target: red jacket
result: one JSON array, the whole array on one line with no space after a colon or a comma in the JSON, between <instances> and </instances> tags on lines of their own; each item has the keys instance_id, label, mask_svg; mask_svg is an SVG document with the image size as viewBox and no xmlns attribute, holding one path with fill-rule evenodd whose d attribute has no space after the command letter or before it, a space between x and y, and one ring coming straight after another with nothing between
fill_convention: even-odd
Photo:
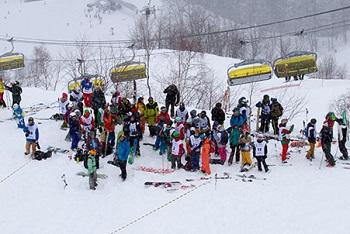
<instances>
[{"instance_id":1,"label":"red jacket","mask_svg":"<svg viewBox=\"0 0 350 234\"><path fill-rule=\"evenodd\" d=\"M161 112L157 115L156 120L157 124L161 123L159 122L162 121L166 124L168 124L170 121L170 117L168 113L167 112L163 113L165 112Z\"/></svg>"},{"instance_id":2,"label":"red jacket","mask_svg":"<svg viewBox=\"0 0 350 234\"><path fill-rule=\"evenodd\" d=\"M113 122L113 119L111 114L107 114L105 113L103 117L104 125L105 128L107 132L113 132L115 130L115 126Z\"/></svg>"}]
</instances>

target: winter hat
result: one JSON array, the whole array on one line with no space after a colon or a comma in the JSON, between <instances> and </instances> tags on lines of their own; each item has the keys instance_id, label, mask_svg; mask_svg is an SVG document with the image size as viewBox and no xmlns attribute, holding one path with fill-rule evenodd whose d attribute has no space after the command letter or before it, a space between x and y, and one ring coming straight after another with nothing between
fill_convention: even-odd
<instances>
[{"instance_id":1,"label":"winter hat","mask_svg":"<svg viewBox=\"0 0 350 234\"><path fill-rule=\"evenodd\" d=\"M19 107L19 106L16 102L13 106L13 109L18 109Z\"/></svg>"},{"instance_id":2,"label":"winter hat","mask_svg":"<svg viewBox=\"0 0 350 234\"><path fill-rule=\"evenodd\" d=\"M191 117L194 118L197 116L197 111L195 110L191 110L190 113Z\"/></svg>"},{"instance_id":3,"label":"winter hat","mask_svg":"<svg viewBox=\"0 0 350 234\"><path fill-rule=\"evenodd\" d=\"M286 124L288 121L288 119L284 118L286 119L283 119L281 120L281 124Z\"/></svg>"},{"instance_id":4,"label":"winter hat","mask_svg":"<svg viewBox=\"0 0 350 234\"><path fill-rule=\"evenodd\" d=\"M68 98L68 94L64 92L63 94L62 92L62 98L67 99Z\"/></svg>"},{"instance_id":5,"label":"winter hat","mask_svg":"<svg viewBox=\"0 0 350 234\"><path fill-rule=\"evenodd\" d=\"M220 103L216 103L215 107L220 108L222 107L222 104Z\"/></svg>"},{"instance_id":6,"label":"winter hat","mask_svg":"<svg viewBox=\"0 0 350 234\"><path fill-rule=\"evenodd\" d=\"M259 139L263 139L264 137L264 135L262 134L258 134L257 137Z\"/></svg>"},{"instance_id":7,"label":"winter hat","mask_svg":"<svg viewBox=\"0 0 350 234\"><path fill-rule=\"evenodd\" d=\"M180 135L181 134L177 131L174 131L172 135L173 138L178 138Z\"/></svg>"},{"instance_id":8,"label":"winter hat","mask_svg":"<svg viewBox=\"0 0 350 234\"><path fill-rule=\"evenodd\" d=\"M316 124L316 119L314 118L309 121L313 124Z\"/></svg>"},{"instance_id":9,"label":"winter hat","mask_svg":"<svg viewBox=\"0 0 350 234\"><path fill-rule=\"evenodd\" d=\"M166 107L164 106L161 107L161 112L166 112Z\"/></svg>"},{"instance_id":10,"label":"winter hat","mask_svg":"<svg viewBox=\"0 0 350 234\"><path fill-rule=\"evenodd\" d=\"M178 116L175 118L175 122L177 123L182 122L182 118Z\"/></svg>"}]
</instances>

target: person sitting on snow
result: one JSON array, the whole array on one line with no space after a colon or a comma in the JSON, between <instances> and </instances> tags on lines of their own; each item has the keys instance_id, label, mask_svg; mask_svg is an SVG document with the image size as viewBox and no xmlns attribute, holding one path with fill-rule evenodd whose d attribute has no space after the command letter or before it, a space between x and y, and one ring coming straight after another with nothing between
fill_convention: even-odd
<instances>
[{"instance_id":1,"label":"person sitting on snow","mask_svg":"<svg viewBox=\"0 0 350 234\"><path fill-rule=\"evenodd\" d=\"M36 151L36 147L38 143L39 137L39 131L37 126L35 123L33 118L29 116L28 121L28 125L23 128L23 130L25 134L26 139L25 150L25 155L29 155L30 153L30 149L32 149L32 154L31 152L32 159L34 156Z\"/></svg>"},{"instance_id":2,"label":"person sitting on snow","mask_svg":"<svg viewBox=\"0 0 350 234\"><path fill-rule=\"evenodd\" d=\"M25 126L24 117L24 113L21 107L16 103L13 106L13 117L15 120L17 124L17 127L23 129Z\"/></svg>"}]
</instances>

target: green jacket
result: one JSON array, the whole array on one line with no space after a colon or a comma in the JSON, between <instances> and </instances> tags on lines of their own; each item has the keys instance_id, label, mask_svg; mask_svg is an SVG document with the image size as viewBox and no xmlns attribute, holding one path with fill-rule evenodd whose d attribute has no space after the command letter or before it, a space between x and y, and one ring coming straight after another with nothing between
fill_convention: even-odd
<instances>
[{"instance_id":1,"label":"green jacket","mask_svg":"<svg viewBox=\"0 0 350 234\"><path fill-rule=\"evenodd\" d=\"M159 111L158 105L157 102L153 102L152 104L150 103L147 104L145 109L144 116L147 121L148 125L150 126L154 126L156 123L156 117Z\"/></svg>"},{"instance_id":2,"label":"green jacket","mask_svg":"<svg viewBox=\"0 0 350 234\"><path fill-rule=\"evenodd\" d=\"M241 129L237 127L233 127L235 128L231 128L229 137L229 141L230 145L239 145L239 141L241 133Z\"/></svg>"},{"instance_id":3,"label":"green jacket","mask_svg":"<svg viewBox=\"0 0 350 234\"><path fill-rule=\"evenodd\" d=\"M89 154L87 163L88 165L88 174L92 174L96 172L96 160L94 156L90 155Z\"/></svg>"}]
</instances>

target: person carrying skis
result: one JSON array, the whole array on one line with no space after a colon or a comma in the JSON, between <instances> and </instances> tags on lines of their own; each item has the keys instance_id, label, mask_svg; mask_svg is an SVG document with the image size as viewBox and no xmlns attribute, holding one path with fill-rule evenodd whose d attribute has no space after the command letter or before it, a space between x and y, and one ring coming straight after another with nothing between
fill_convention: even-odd
<instances>
[{"instance_id":1,"label":"person carrying skis","mask_svg":"<svg viewBox=\"0 0 350 234\"><path fill-rule=\"evenodd\" d=\"M328 163L327 167L334 167L335 165L335 161L333 156L331 153L331 145L333 137L333 134L331 128L326 121L325 121L322 128L320 132L321 143L322 149L325 154Z\"/></svg>"},{"instance_id":2,"label":"person carrying skis","mask_svg":"<svg viewBox=\"0 0 350 234\"><path fill-rule=\"evenodd\" d=\"M22 88L20 86L19 82L17 81L13 83L11 83L11 87L5 85L5 89L11 92L12 94L12 108L14 104L16 104L20 105L21 100Z\"/></svg>"},{"instance_id":3,"label":"person carrying skis","mask_svg":"<svg viewBox=\"0 0 350 234\"><path fill-rule=\"evenodd\" d=\"M95 158L97 153L96 150L92 149L93 150L90 150L88 155L87 162L87 166L89 178L89 185L91 190L96 190L97 182L97 175L96 170L97 172L96 158Z\"/></svg>"},{"instance_id":4,"label":"person carrying skis","mask_svg":"<svg viewBox=\"0 0 350 234\"><path fill-rule=\"evenodd\" d=\"M347 127L342 118L338 119L337 118L338 128L338 141L339 149L342 154L342 156L338 159L343 160L349 160L348 153L347 149L345 145L346 145L347 137Z\"/></svg>"},{"instance_id":5,"label":"person carrying skis","mask_svg":"<svg viewBox=\"0 0 350 234\"><path fill-rule=\"evenodd\" d=\"M254 143L253 146L253 156L256 158L259 172L260 171L262 171L261 163L263 165L265 172L268 172L269 170L265 160L266 160L268 151L267 150L267 144L265 140L264 142L264 137L262 134L258 134L257 139Z\"/></svg>"},{"instance_id":6,"label":"person carrying skis","mask_svg":"<svg viewBox=\"0 0 350 234\"><path fill-rule=\"evenodd\" d=\"M17 124L17 127L23 129L25 126L24 117L24 113L21 107L16 103L13 106L13 117L15 120Z\"/></svg>"},{"instance_id":7,"label":"person carrying skis","mask_svg":"<svg viewBox=\"0 0 350 234\"><path fill-rule=\"evenodd\" d=\"M69 126L69 132L71 139L71 150L76 151L78 147L79 142L81 137L81 130L79 120L75 112L72 112L70 115L69 122L68 120Z\"/></svg>"},{"instance_id":8,"label":"person carrying skis","mask_svg":"<svg viewBox=\"0 0 350 234\"><path fill-rule=\"evenodd\" d=\"M187 109L185 108L185 104L182 102L181 102L178 109L177 109L175 114L175 118L178 117L182 118L181 119L181 122L184 123L185 123L189 116Z\"/></svg>"},{"instance_id":9,"label":"person carrying skis","mask_svg":"<svg viewBox=\"0 0 350 234\"><path fill-rule=\"evenodd\" d=\"M149 97L148 102L146 105L146 107L144 115L148 125L150 134L151 137L156 136L156 131L155 127L156 123L156 118L159 111L159 110L157 102L154 101L152 97Z\"/></svg>"},{"instance_id":10,"label":"person carrying skis","mask_svg":"<svg viewBox=\"0 0 350 234\"><path fill-rule=\"evenodd\" d=\"M216 122L216 124L220 125L224 124L225 118L225 113L222 108L222 104L220 103L216 103L215 107L211 110L212 120L213 122L214 120L214 122L213 126Z\"/></svg>"},{"instance_id":11,"label":"person carrying skis","mask_svg":"<svg viewBox=\"0 0 350 234\"><path fill-rule=\"evenodd\" d=\"M232 165L234 154L236 158L235 160L237 164L240 160L240 150L239 139L242 132L241 128L244 122L244 120L238 108L234 108L232 118L231 116L230 124L230 128L227 129L227 132L229 132L229 139L231 151L228 163L229 166Z\"/></svg>"},{"instance_id":12,"label":"person carrying skis","mask_svg":"<svg viewBox=\"0 0 350 234\"><path fill-rule=\"evenodd\" d=\"M287 163L287 157L288 149L290 141L290 134L293 130L294 129L294 125L291 125L291 126L288 130L287 126L288 120L286 119L282 119L280 124L279 127L279 140L281 141L282 147L282 152L281 156L282 158L282 163Z\"/></svg>"},{"instance_id":13,"label":"person carrying skis","mask_svg":"<svg viewBox=\"0 0 350 234\"><path fill-rule=\"evenodd\" d=\"M1 107L5 108L6 106L6 104L3 98L4 96L5 89L5 85L2 78L0 78L0 107Z\"/></svg>"},{"instance_id":14,"label":"person carrying skis","mask_svg":"<svg viewBox=\"0 0 350 234\"><path fill-rule=\"evenodd\" d=\"M209 131L210 131L211 128L210 121L206 114L206 111L203 110L200 115L199 118L199 124L201 133L205 133Z\"/></svg>"},{"instance_id":15,"label":"person carrying skis","mask_svg":"<svg viewBox=\"0 0 350 234\"><path fill-rule=\"evenodd\" d=\"M248 170L251 165L252 165L252 161L250 153L250 152L252 141L248 131L247 133L242 134L239 140L240 147L241 151L242 159L241 168L241 172L249 171Z\"/></svg>"},{"instance_id":16,"label":"person carrying skis","mask_svg":"<svg viewBox=\"0 0 350 234\"><path fill-rule=\"evenodd\" d=\"M80 88L78 87L77 87L72 91L70 93L70 97L69 99L70 101L73 105L73 109L77 109L80 110L81 114L83 111L83 93L82 93Z\"/></svg>"},{"instance_id":17,"label":"person carrying skis","mask_svg":"<svg viewBox=\"0 0 350 234\"><path fill-rule=\"evenodd\" d=\"M201 159L202 165L201 170L204 174L209 175L211 174L210 165L210 159L211 145L212 145L210 137L210 133L208 132L204 135L203 136L203 144L201 154Z\"/></svg>"},{"instance_id":18,"label":"person carrying skis","mask_svg":"<svg viewBox=\"0 0 350 234\"><path fill-rule=\"evenodd\" d=\"M175 130L172 134L173 139L171 148L172 146L171 154L172 152L171 163L171 167L172 169L176 169L176 163L178 169L182 168L181 158L182 156L185 152L183 142L180 138L180 134L179 132Z\"/></svg>"},{"instance_id":19,"label":"person carrying skis","mask_svg":"<svg viewBox=\"0 0 350 234\"><path fill-rule=\"evenodd\" d=\"M64 92L59 100L59 119L62 120L63 120L63 122L61 126L61 129L64 129L68 127L67 119L65 119L65 116L67 112L69 103L68 98L68 94Z\"/></svg>"},{"instance_id":20,"label":"person carrying skis","mask_svg":"<svg viewBox=\"0 0 350 234\"><path fill-rule=\"evenodd\" d=\"M136 104L136 107L139 113L140 119L140 126L142 134L143 135L144 135L145 129L146 120L144 115L146 107L146 105L144 103L144 99L143 97L139 97Z\"/></svg>"},{"instance_id":21,"label":"person carrying skis","mask_svg":"<svg viewBox=\"0 0 350 234\"><path fill-rule=\"evenodd\" d=\"M194 172L200 169L199 164L200 155L202 144L202 140L200 136L201 131L199 130L201 129L196 129L194 135L191 135L190 139L191 151L191 158L192 172Z\"/></svg>"},{"instance_id":22,"label":"person carrying skis","mask_svg":"<svg viewBox=\"0 0 350 234\"><path fill-rule=\"evenodd\" d=\"M33 158L35 154L39 138L39 130L32 117L29 117L27 126L24 127L23 130L25 134L26 139L25 150L25 155L29 155L30 153L30 149L32 149L31 157Z\"/></svg>"},{"instance_id":23,"label":"person carrying skis","mask_svg":"<svg viewBox=\"0 0 350 234\"><path fill-rule=\"evenodd\" d=\"M260 132L264 133L269 131L269 127L271 115L270 98L268 95L264 95L263 98L262 102L258 102L255 106L261 109L261 113L259 117L260 119L260 124L261 122L259 129Z\"/></svg>"},{"instance_id":24,"label":"person carrying skis","mask_svg":"<svg viewBox=\"0 0 350 234\"><path fill-rule=\"evenodd\" d=\"M274 135L278 135L279 131L278 126L278 122L279 118L283 115L283 108L281 104L277 101L277 98L271 98L271 109L270 113L272 124L273 129L274 131Z\"/></svg>"},{"instance_id":25,"label":"person carrying skis","mask_svg":"<svg viewBox=\"0 0 350 234\"><path fill-rule=\"evenodd\" d=\"M86 109L84 112L84 114L80 117L80 121L82 132L84 136L84 140L85 139L87 138L87 134L91 131L94 131L94 119L91 113L90 114L90 110Z\"/></svg>"},{"instance_id":26,"label":"person carrying skis","mask_svg":"<svg viewBox=\"0 0 350 234\"><path fill-rule=\"evenodd\" d=\"M116 151L118 159L118 164L121 171L121 173L120 175L123 181L125 181L127 177L127 173L126 168L128 157L130 153L130 146L129 142L126 137L124 133L122 131L118 133L117 145L117 149Z\"/></svg>"},{"instance_id":27,"label":"person carrying skis","mask_svg":"<svg viewBox=\"0 0 350 234\"><path fill-rule=\"evenodd\" d=\"M317 138L316 125L316 119L312 118L310 121L307 125L305 133L309 143L310 147L306 155L306 158L311 161L315 158L314 155L316 142Z\"/></svg>"},{"instance_id":28,"label":"person carrying skis","mask_svg":"<svg viewBox=\"0 0 350 234\"><path fill-rule=\"evenodd\" d=\"M170 113L172 118L174 118L174 107L179 104L180 100L180 93L176 85L172 84L171 84L162 92L166 94L165 102L166 104L166 111L168 112L170 106Z\"/></svg>"}]
</instances>

